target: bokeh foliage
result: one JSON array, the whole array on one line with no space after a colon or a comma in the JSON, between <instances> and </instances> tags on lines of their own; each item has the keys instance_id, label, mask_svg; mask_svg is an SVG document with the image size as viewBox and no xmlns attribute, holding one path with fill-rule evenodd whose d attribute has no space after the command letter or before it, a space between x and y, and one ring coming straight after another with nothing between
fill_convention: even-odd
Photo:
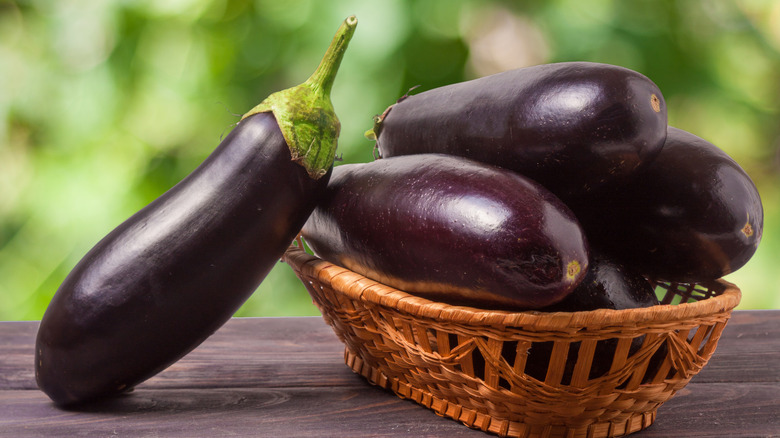
<instances>
[{"instance_id":1,"label":"bokeh foliage","mask_svg":"<svg viewBox=\"0 0 780 438\"><path fill-rule=\"evenodd\" d=\"M374 116L416 84L423 90L512 68L548 62L582 60L617 64L643 72L661 87L669 106L670 123L714 142L733 156L758 183L766 211L764 239L757 255L745 268L727 277L743 288L743 308L780 308L780 272L773 265L778 249L778 155L780 122L780 2L766 0L696 1L544 0L518 2L463 0L390 1L240 0L107 1L72 0L0 1L0 320L39 319L60 282L86 251L115 226L184 177L206 157L242 114L270 93L300 83L313 71L340 21L354 13L361 21L333 89L333 101L343 125L339 152L346 163L372 160L372 144L362 136ZM313 315L318 313L288 266L280 264L239 312L238 316Z\"/></svg>"}]
</instances>

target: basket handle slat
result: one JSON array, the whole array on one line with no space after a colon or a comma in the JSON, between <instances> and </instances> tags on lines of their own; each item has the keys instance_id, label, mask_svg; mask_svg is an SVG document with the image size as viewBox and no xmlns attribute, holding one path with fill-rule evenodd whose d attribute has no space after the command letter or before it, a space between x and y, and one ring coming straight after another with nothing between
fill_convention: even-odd
<instances>
[{"instance_id":1,"label":"basket handle slat","mask_svg":"<svg viewBox=\"0 0 780 438\"><path fill-rule=\"evenodd\" d=\"M583 388L588 380L593 360L596 347L598 341L595 339L586 339L581 342L579 351L572 377L571 386L579 388Z\"/></svg>"},{"instance_id":2,"label":"basket handle slat","mask_svg":"<svg viewBox=\"0 0 780 438\"><path fill-rule=\"evenodd\" d=\"M672 301L676 294L673 284L657 283L656 286L656 292L659 288L663 290L663 295L660 299L660 304L664 305L671 304Z\"/></svg>"},{"instance_id":3,"label":"basket handle slat","mask_svg":"<svg viewBox=\"0 0 780 438\"><path fill-rule=\"evenodd\" d=\"M618 340L617 346L614 353L612 364L610 368L609 375L614 373L625 365L628 355L632 341L632 338L622 337Z\"/></svg>"},{"instance_id":4,"label":"basket handle slat","mask_svg":"<svg viewBox=\"0 0 780 438\"><path fill-rule=\"evenodd\" d=\"M444 356L449 356L451 353L451 349L449 333L446 330L438 329L436 333L437 345L440 354Z\"/></svg>"},{"instance_id":5,"label":"basket handle slat","mask_svg":"<svg viewBox=\"0 0 780 438\"><path fill-rule=\"evenodd\" d=\"M514 375L518 376L524 373L528 356L528 352L532 344L530 340L518 340L516 348L516 352L513 367ZM517 385L515 384L516 380L514 379L510 381L510 389L513 393L517 393Z\"/></svg>"},{"instance_id":6,"label":"basket handle slat","mask_svg":"<svg viewBox=\"0 0 780 438\"><path fill-rule=\"evenodd\" d=\"M416 344L415 336L414 335L414 331L411 325L408 321L403 320L399 322L401 323L396 323L395 326L400 328L400 332L405 340L412 345Z\"/></svg>"},{"instance_id":7,"label":"basket handle slat","mask_svg":"<svg viewBox=\"0 0 780 438\"><path fill-rule=\"evenodd\" d=\"M415 328L415 333L417 338L420 345L426 352L431 353L434 351L430 342L429 333L426 328L418 324Z\"/></svg>"},{"instance_id":8,"label":"basket handle slat","mask_svg":"<svg viewBox=\"0 0 780 438\"><path fill-rule=\"evenodd\" d=\"M551 386L557 386L561 382L565 369L563 365L565 365L568 354L570 341L554 341L554 342L544 383ZM553 366L553 364L557 364L561 366Z\"/></svg>"},{"instance_id":9,"label":"basket handle slat","mask_svg":"<svg viewBox=\"0 0 780 438\"><path fill-rule=\"evenodd\" d=\"M485 359L485 373L484 380L488 387L493 388L498 388L501 374L497 367L500 367L501 355L503 343L500 339L489 338L482 352Z\"/></svg>"},{"instance_id":10,"label":"basket handle slat","mask_svg":"<svg viewBox=\"0 0 780 438\"><path fill-rule=\"evenodd\" d=\"M656 384L660 383L664 381L668 375L672 367L672 363L671 359L667 355L664 359L656 373L651 382L652 384Z\"/></svg>"},{"instance_id":11,"label":"basket handle slat","mask_svg":"<svg viewBox=\"0 0 780 438\"><path fill-rule=\"evenodd\" d=\"M692 292L693 286L688 284L676 284L677 293L681 298L681 303L687 303L691 301L692 296Z\"/></svg>"},{"instance_id":12,"label":"basket handle slat","mask_svg":"<svg viewBox=\"0 0 780 438\"><path fill-rule=\"evenodd\" d=\"M697 328L696 332L693 337L689 342L693 350L698 352L703 341L709 337L714 329L714 325L702 325Z\"/></svg>"},{"instance_id":13,"label":"basket handle slat","mask_svg":"<svg viewBox=\"0 0 780 438\"><path fill-rule=\"evenodd\" d=\"M646 334L641 347L635 354L635 356L646 355L647 358L639 361L639 365L635 367L626 387L627 390L636 390L642 382L645 376L650 359L655 351L656 350L651 348L651 345L658 343L662 335L659 333L650 333Z\"/></svg>"},{"instance_id":14,"label":"basket handle slat","mask_svg":"<svg viewBox=\"0 0 780 438\"><path fill-rule=\"evenodd\" d=\"M728 318L725 319L727 320L718 322L713 326L712 332L707 340L705 345L700 351L700 355L707 360L711 357L715 350L724 328L725 328Z\"/></svg>"},{"instance_id":15,"label":"basket handle slat","mask_svg":"<svg viewBox=\"0 0 780 438\"><path fill-rule=\"evenodd\" d=\"M465 351L465 353L460 355L459 360L461 368L464 373L470 377L475 377L475 372L473 364L473 348L470 348ZM473 342L469 337L462 335L458 334L457 336L458 346L461 346L467 343Z\"/></svg>"}]
</instances>

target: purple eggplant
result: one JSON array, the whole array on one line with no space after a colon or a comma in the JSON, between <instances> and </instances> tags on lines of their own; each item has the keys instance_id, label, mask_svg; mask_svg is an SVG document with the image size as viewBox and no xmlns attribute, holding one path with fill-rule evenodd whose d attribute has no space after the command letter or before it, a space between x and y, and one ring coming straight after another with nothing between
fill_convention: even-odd
<instances>
[{"instance_id":1,"label":"purple eggplant","mask_svg":"<svg viewBox=\"0 0 780 438\"><path fill-rule=\"evenodd\" d=\"M730 156L713 144L681 129L670 127L665 146L657 158L641 171L591 197L585 197L569 204L583 223L589 238L617 258L652 278L669 281L698 282L719 278L740 268L753 256L761 240L763 229L763 209L758 190L749 176Z\"/></svg>"},{"instance_id":2,"label":"purple eggplant","mask_svg":"<svg viewBox=\"0 0 780 438\"><path fill-rule=\"evenodd\" d=\"M217 330L256 289L298 233L325 190L330 175L340 126L329 97L335 74L358 21L352 16L344 21L317 71L302 85L273 94L248 113L199 167L168 191L121 224L96 244L70 272L50 302L38 331L35 354L35 372L39 387L58 405L74 405L122 393L154 375L189 352Z\"/></svg>"},{"instance_id":3,"label":"purple eggplant","mask_svg":"<svg viewBox=\"0 0 780 438\"><path fill-rule=\"evenodd\" d=\"M542 65L509 71L404 97L375 119L375 127L366 134L374 140L380 156L385 157L423 153L442 153L461 156L514 170L542 184L565 201L633 171L656 156L662 148L666 136L667 114L663 94L651 80L637 72L612 65L582 62L568 62Z\"/></svg>"},{"instance_id":4,"label":"purple eggplant","mask_svg":"<svg viewBox=\"0 0 780 438\"><path fill-rule=\"evenodd\" d=\"M600 309L610 309L617 310L646 307L658 305L659 301L651 284L646 278L633 268L604 255L598 251L591 251L590 268L583 280L576 289L563 300L553 305L539 310L549 312L559 311L566 312L586 311Z\"/></svg>"},{"instance_id":5,"label":"purple eggplant","mask_svg":"<svg viewBox=\"0 0 780 438\"><path fill-rule=\"evenodd\" d=\"M462 158L439 154L424 154L377 160L371 163L342 165L335 168L326 194L304 227L302 233L305 241L319 257L401 290L438 301L484 308L538 308L560 301L579 284L588 267L587 243L579 224L568 208L555 196L538 184L514 172Z\"/></svg>"}]
</instances>

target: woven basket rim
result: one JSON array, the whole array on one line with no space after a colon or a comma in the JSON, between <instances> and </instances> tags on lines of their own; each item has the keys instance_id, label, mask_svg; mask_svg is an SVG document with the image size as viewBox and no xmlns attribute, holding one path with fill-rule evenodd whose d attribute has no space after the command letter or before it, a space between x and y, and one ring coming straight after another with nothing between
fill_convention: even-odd
<instances>
[{"instance_id":1,"label":"woven basket rim","mask_svg":"<svg viewBox=\"0 0 780 438\"><path fill-rule=\"evenodd\" d=\"M391 287L310 254L293 243L281 259L303 274L319 281L346 295L350 299L372 303L381 307L403 312L414 317L473 326L501 327L518 327L567 331L578 328L589 328L610 326L643 325L653 323L673 323L732 311L741 301L741 291L736 285L721 279L708 284L709 287L723 288L723 292L716 296L690 303L657 305L652 307L620 310L607 309L573 312L551 312L490 310L464 306L457 306L425 299Z\"/></svg>"}]
</instances>

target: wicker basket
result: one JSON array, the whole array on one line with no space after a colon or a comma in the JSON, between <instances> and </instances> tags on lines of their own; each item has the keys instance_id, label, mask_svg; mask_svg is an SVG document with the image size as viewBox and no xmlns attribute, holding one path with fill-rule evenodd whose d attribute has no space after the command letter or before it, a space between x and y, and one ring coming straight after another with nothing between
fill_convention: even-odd
<instances>
[{"instance_id":1,"label":"wicker basket","mask_svg":"<svg viewBox=\"0 0 780 438\"><path fill-rule=\"evenodd\" d=\"M305 285L326 321L346 345L345 358L347 365L370 382L471 427L502 436L521 437L619 437L647 428L654 422L658 407L686 385L709 360L731 313L742 297L738 288L722 280L709 285L658 284L666 290L663 304L685 303L619 311L605 309L572 313L504 312L452 306L415 297L308 254L294 245L283 256Z\"/></svg>"}]
</instances>

